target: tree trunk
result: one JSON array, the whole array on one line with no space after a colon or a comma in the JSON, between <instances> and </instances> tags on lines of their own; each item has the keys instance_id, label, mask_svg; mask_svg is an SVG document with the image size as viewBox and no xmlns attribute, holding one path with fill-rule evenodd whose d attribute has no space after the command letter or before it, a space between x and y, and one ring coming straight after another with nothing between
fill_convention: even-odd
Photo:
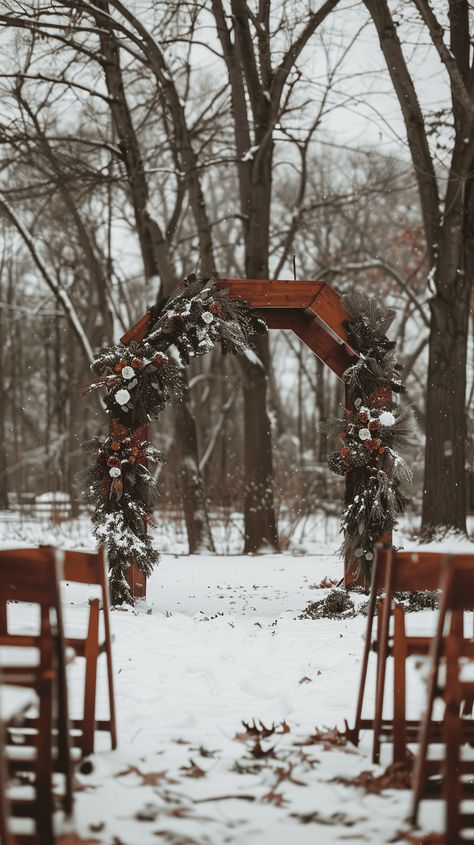
<instances>
[{"instance_id":1,"label":"tree trunk","mask_svg":"<svg viewBox=\"0 0 474 845\"><path fill-rule=\"evenodd\" d=\"M425 532L429 533L436 527L444 526L466 531L465 444L466 436L465 393L466 387L466 356L468 313L468 305L461 299L446 302L438 293L431 303L432 329L430 336L426 420L425 468L422 525Z\"/></svg>"},{"instance_id":2,"label":"tree trunk","mask_svg":"<svg viewBox=\"0 0 474 845\"><path fill-rule=\"evenodd\" d=\"M195 420L192 412L189 391L186 383L182 401L175 403L174 412L179 459L178 474L181 482L183 507L188 537L190 554L199 553L206 551L215 551L208 517L202 480L197 459L198 452Z\"/></svg>"},{"instance_id":3,"label":"tree trunk","mask_svg":"<svg viewBox=\"0 0 474 845\"><path fill-rule=\"evenodd\" d=\"M245 474L244 528L245 534L244 553L263 551L267 547L278 550L278 535L274 510L272 450L270 421L267 410L266 396L268 380L266 368L269 352L268 337L258 337L255 344L257 353L265 367L252 365L247 362L243 364L244 375L243 394L244 398Z\"/></svg>"},{"instance_id":4,"label":"tree trunk","mask_svg":"<svg viewBox=\"0 0 474 845\"><path fill-rule=\"evenodd\" d=\"M111 105L111 113L127 173L130 199L133 208L145 274L147 278L158 275L161 280L160 296L169 295L176 282L169 246L162 228L151 215L148 208L149 190L139 141L128 104L121 71L119 43L112 28L101 33L102 64ZM176 436L180 458L180 473L184 512L190 553L215 550L210 529L203 483L199 469L196 425L187 391L182 403L177 403L175 410ZM108 13L108 3L102 2L97 5ZM208 244L205 235L201 232L200 243ZM202 257L203 267L211 262ZM193 173L190 179L195 183L198 177ZM99 15L98 23L105 23Z\"/></svg>"},{"instance_id":5,"label":"tree trunk","mask_svg":"<svg viewBox=\"0 0 474 845\"><path fill-rule=\"evenodd\" d=\"M464 208L460 200L444 222L439 247L439 257L435 273L437 292L430 302L431 313L426 420L425 474L422 519L422 529L428 536L437 528L452 528L466 532L466 483L465 460L467 431L466 416L466 379L467 347L472 279L472 251L469 247L473 237L469 232L471 223L468 206L471 190L467 187Z\"/></svg>"},{"instance_id":6,"label":"tree trunk","mask_svg":"<svg viewBox=\"0 0 474 845\"><path fill-rule=\"evenodd\" d=\"M0 401L0 510L5 510L9 508L8 497L8 482L7 459L6 428L6 413L7 405L5 401ZM6 321L5 315L8 311L0 312L0 388L2 397L6 395L5 373L4 362L5 358L6 334L3 327ZM0 293L3 293L0 281Z\"/></svg>"}]
</instances>

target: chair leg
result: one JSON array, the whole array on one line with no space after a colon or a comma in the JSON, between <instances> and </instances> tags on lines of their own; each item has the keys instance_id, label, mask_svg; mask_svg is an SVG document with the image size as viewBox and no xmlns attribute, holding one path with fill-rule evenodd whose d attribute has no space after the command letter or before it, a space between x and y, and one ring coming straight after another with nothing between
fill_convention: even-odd
<instances>
[{"instance_id":1,"label":"chair leg","mask_svg":"<svg viewBox=\"0 0 474 845\"><path fill-rule=\"evenodd\" d=\"M99 652L98 638L99 634L99 602L95 600L91 602L88 634L84 654L86 662L83 719L82 753L85 757L94 752L95 725L96 692L97 682L97 667Z\"/></svg>"},{"instance_id":2,"label":"chair leg","mask_svg":"<svg viewBox=\"0 0 474 845\"><path fill-rule=\"evenodd\" d=\"M462 740L462 727L460 715L461 701L459 686L458 665L459 653L458 642L455 636L450 634L447 638L445 643L446 665L446 687L445 691L446 705L444 724L445 742L445 765L443 783L446 817L446 832L447 840L451 843L458 843L461 826L460 807L462 786L459 776L460 749Z\"/></svg>"},{"instance_id":3,"label":"chair leg","mask_svg":"<svg viewBox=\"0 0 474 845\"><path fill-rule=\"evenodd\" d=\"M36 824L41 843L50 843L54 842L53 827L53 811L52 778L53 763L52 746L53 696L52 682L51 678L42 682L39 687L40 705L39 720L37 740L36 797Z\"/></svg>"},{"instance_id":4,"label":"chair leg","mask_svg":"<svg viewBox=\"0 0 474 845\"><path fill-rule=\"evenodd\" d=\"M111 745L112 749L116 749L117 745L116 713L115 704L113 670L110 635L107 631L106 644L107 679L108 683L109 713L110 725Z\"/></svg>"},{"instance_id":5,"label":"chair leg","mask_svg":"<svg viewBox=\"0 0 474 845\"><path fill-rule=\"evenodd\" d=\"M406 758L406 656L405 616L402 605L397 605L394 610L394 643L393 647L394 665L393 734L393 762L404 762Z\"/></svg>"},{"instance_id":6,"label":"chair leg","mask_svg":"<svg viewBox=\"0 0 474 845\"><path fill-rule=\"evenodd\" d=\"M435 634L431 642L430 655L430 673L427 688L427 701L425 710L422 717L418 739L418 751L415 761L413 776L413 789L411 810L408 819L413 826L417 824L419 805L424 791L426 776L426 765L429 735L432 718L434 700L438 690L439 667L448 602L450 598L451 577L449 570L442 578L440 586L441 590L441 597Z\"/></svg>"},{"instance_id":7,"label":"chair leg","mask_svg":"<svg viewBox=\"0 0 474 845\"><path fill-rule=\"evenodd\" d=\"M376 694L375 711L373 733L373 746L372 759L374 763L378 763L380 758L380 738L382 726L385 682L388 651L388 644L391 609L391 602L390 597L386 594L383 604L380 627L380 635L378 639L378 665Z\"/></svg>"},{"instance_id":8,"label":"chair leg","mask_svg":"<svg viewBox=\"0 0 474 845\"><path fill-rule=\"evenodd\" d=\"M7 797L6 795L7 777L4 756L2 755L0 762L0 842L6 845L12 845L12 838L9 832L9 818ZM0 726L2 733L0 737L0 748L4 751L3 745L4 739L4 734L2 726Z\"/></svg>"},{"instance_id":9,"label":"chair leg","mask_svg":"<svg viewBox=\"0 0 474 845\"><path fill-rule=\"evenodd\" d=\"M57 719L58 733L57 737L58 755L58 770L64 773L65 780L64 801L63 799L64 811L67 817L72 816L73 806L73 781L72 772L70 727L68 713L68 706L67 683L66 668L63 656L59 653L57 656L57 704L58 708Z\"/></svg>"},{"instance_id":10,"label":"chair leg","mask_svg":"<svg viewBox=\"0 0 474 845\"><path fill-rule=\"evenodd\" d=\"M367 617L368 615L365 640L358 696L354 726L353 730L346 731L351 741L356 747L359 742L360 728L363 706L368 666L371 647L373 623L375 613L376 599L375 591L372 591L370 596Z\"/></svg>"}]
</instances>

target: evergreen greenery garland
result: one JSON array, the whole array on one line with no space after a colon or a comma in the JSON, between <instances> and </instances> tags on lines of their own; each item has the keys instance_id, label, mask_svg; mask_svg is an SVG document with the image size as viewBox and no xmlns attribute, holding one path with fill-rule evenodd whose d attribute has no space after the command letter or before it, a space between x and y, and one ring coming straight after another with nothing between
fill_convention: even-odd
<instances>
[{"instance_id":1,"label":"evergreen greenery garland","mask_svg":"<svg viewBox=\"0 0 474 845\"><path fill-rule=\"evenodd\" d=\"M102 350L93 363L92 370L97 378L88 387L85 393L102 388L106 389L105 404L110 420L110 434L103 442L96 438L87 446L94 454L94 461L83 477L86 500L95 507L92 519L94 536L107 547L112 598L114 603L132 603L130 589L126 579L126 572L132 559L145 576L149 576L160 557L146 531L157 497L157 486L148 466L166 458L146 440L146 424L157 418L173 397L182 395L182 369L193 358L209 352L219 343L223 353L242 354L251 344L253 334L267 332L266 324L245 302L232 300L225 289L219 289L216 278L198 277L193 274L187 277L175 295L150 308L147 333L143 340L126 345L120 343Z\"/></svg>"},{"instance_id":2,"label":"evergreen greenery garland","mask_svg":"<svg viewBox=\"0 0 474 845\"><path fill-rule=\"evenodd\" d=\"M334 472L349 476L352 499L345 509L341 519L341 531L344 537L340 551L347 562L357 564L357 574L370 575L375 543L394 529L405 504L402 488L403 483L411 480L410 469L398 452L398 448L412 441L412 416L410 408L400 411L386 392L402 393L406 390L400 378L400 368L394 352L395 344L386 338L386 332L394 320L395 312L385 307L379 300L360 293L346 294L341 301L352 318L344 323L350 344L359 354L357 361L343 374L352 408L344 412L344 417L333 422L330 427L342 442L341 446L328 457L328 465Z\"/></svg>"}]
</instances>

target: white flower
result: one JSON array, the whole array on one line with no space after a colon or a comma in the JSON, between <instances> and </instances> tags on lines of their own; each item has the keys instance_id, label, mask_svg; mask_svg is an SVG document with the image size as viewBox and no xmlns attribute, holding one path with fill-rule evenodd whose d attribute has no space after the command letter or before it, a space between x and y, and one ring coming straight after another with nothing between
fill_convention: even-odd
<instances>
[{"instance_id":1,"label":"white flower","mask_svg":"<svg viewBox=\"0 0 474 845\"><path fill-rule=\"evenodd\" d=\"M368 428L364 428L359 431L359 438L363 441L367 441L365 440L371 439L371 433Z\"/></svg>"},{"instance_id":2,"label":"white flower","mask_svg":"<svg viewBox=\"0 0 474 845\"><path fill-rule=\"evenodd\" d=\"M208 311L204 311L201 316L202 316L202 320L207 324L209 324L214 321L212 320L214 319L212 314Z\"/></svg>"},{"instance_id":3,"label":"white flower","mask_svg":"<svg viewBox=\"0 0 474 845\"><path fill-rule=\"evenodd\" d=\"M109 475L113 478L117 478L121 475L121 471L119 467L111 467L109 471Z\"/></svg>"},{"instance_id":4,"label":"white flower","mask_svg":"<svg viewBox=\"0 0 474 845\"><path fill-rule=\"evenodd\" d=\"M379 418L379 421L382 426L388 427L393 426L396 420L394 414L389 411L383 411Z\"/></svg>"},{"instance_id":5,"label":"white flower","mask_svg":"<svg viewBox=\"0 0 474 845\"><path fill-rule=\"evenodd\" d=\"M122 406L127 404L127 403L130 399L130 394L127 389L122 389L117 391L115 395L115 400L118 404Z\"/></svg>"},{"instance_id":6,"label":"white flower","mask_svg":"<svg viewBox=\"0 0 474 845\"><path fill-rule=\"evenodd\" d=\"M133 368L130 366L126 366L122 369L121 373L122 377L127 380L131 379L135 376L135 372Z\"/></svg>"}]
</instances>

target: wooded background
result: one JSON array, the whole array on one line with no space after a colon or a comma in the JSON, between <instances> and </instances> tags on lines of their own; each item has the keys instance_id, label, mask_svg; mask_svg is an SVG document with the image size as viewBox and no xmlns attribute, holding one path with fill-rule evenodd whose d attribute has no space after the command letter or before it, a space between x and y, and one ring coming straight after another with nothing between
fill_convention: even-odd
<instances>
[{"instance_id":1,"label":"wooded background","mask_svg":"<svg viewBox=\"0 0 474 845\"><path fill-rule=\"evenodd\" d=\"M302 0L219 0L179 2L4 2L0 2L1 86L0 263L0 509L6 509L50 489L68 493L77 514L81 499L77 474L85 462L80 443L105 428L99 399L81 397L81 386L91 381L89 366L96 350L118 339L149 306L189 272L217 273L225 277L294 278L326 280L340 292L355 289L380 295L397 310L394 338L398 345L418 433L411 457L415 480L410 508L420 511L426 531L449 525L463 531L472 506L473 318L470 310L474 269L474 88L472 11L468 0L385 0L306 2ZM207 512L221 508L244 512L245 551L283 547L289 538L278 535L279 514L338 511L344 486L326 467L327 439L323 422L341 412L344 388L291 333L276 332L256 343L257 358L222 359L217 352L189 366L186 396L153 428L152 439L169 457L161 476L163 509L184 514L191 551L214 548Z\"/></svg>"}]
</instances>

